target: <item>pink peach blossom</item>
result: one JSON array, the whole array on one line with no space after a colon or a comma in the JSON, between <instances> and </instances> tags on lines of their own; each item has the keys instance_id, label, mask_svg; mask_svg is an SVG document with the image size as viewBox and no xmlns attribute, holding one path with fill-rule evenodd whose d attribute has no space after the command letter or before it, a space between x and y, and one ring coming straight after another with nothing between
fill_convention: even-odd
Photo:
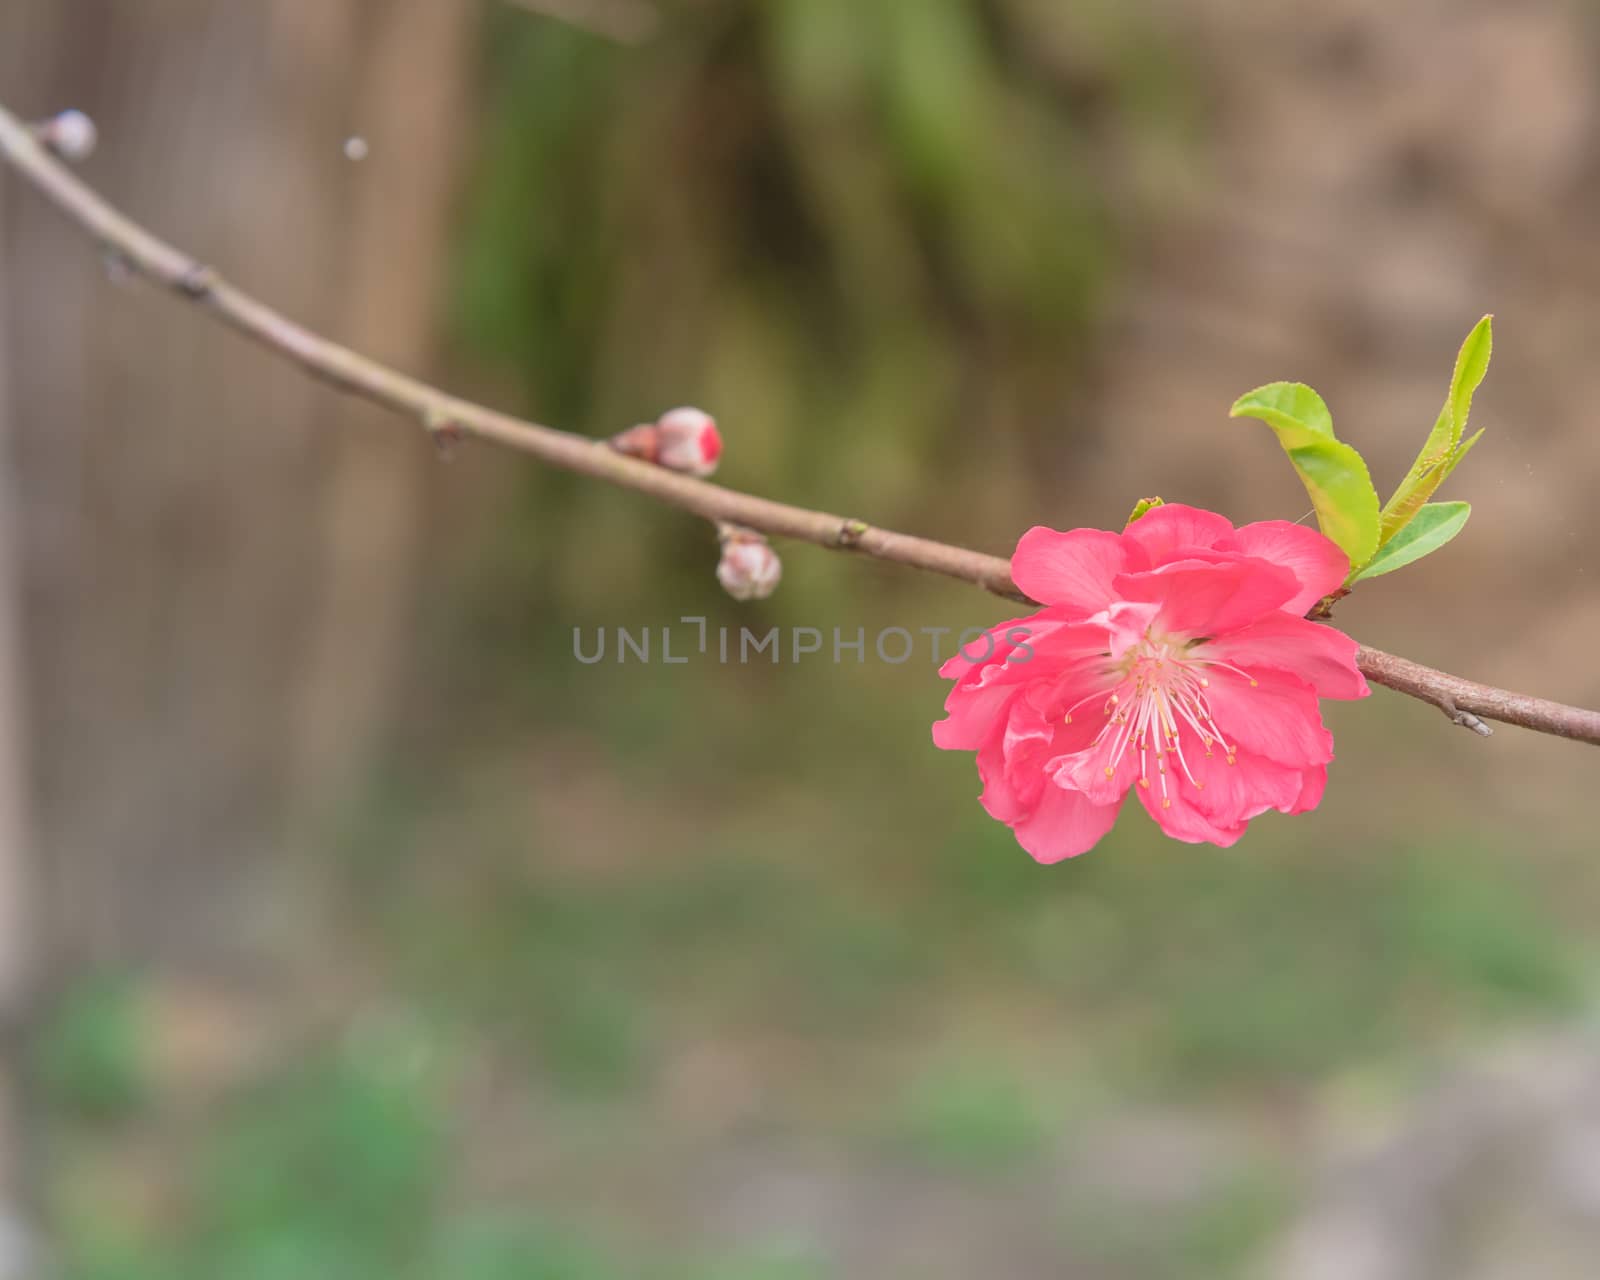
<instances>
[{"instance_id":1,"label":"pink peach blossom","mask_svg":"<svg viewBox=\"0 0 1600 1280\"><path fill-rule=\"evenodd\" d=\"M1045 605L1038 613L995 626L942 666L940 675L956 680L932 736L939 748L976 751L985 810L1012 827L1021 845L1039 862L1050 863L1086 852L1111 828L1130 788L1166 834L1181 841L1233 845L1253 818L1270 809L1299 814L1320 803L1334 744L1320 717L1318 698L1355 699L1368 695L1351 637L1301 615L1341 585L1350 568L1345 553L1319 532L1284 521L1267 521L1235 528L1220 514L1170 503L1154 508L1123 531L1031 529L1022 537L1011 562L1017 587Z\"/></svg>"}]
</instances>

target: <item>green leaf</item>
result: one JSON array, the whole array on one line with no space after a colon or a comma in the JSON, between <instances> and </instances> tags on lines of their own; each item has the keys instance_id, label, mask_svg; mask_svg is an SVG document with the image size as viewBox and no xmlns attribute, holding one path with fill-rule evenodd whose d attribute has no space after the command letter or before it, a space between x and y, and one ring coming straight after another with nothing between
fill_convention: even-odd
<instances>
[{"instance_id":1,"label":"green leaf","mask_svg":"<svg viewBox=\"0 0 1600 1280\"><path fill-rule=\"evenodd\" d=\"M1448 407L1451 417L1451 446L1453 451L1459 445L1469 416L1473 395L1486 376L1492 350L1492 315L1486 315L1474 327L1460 347L1452 379Z\"/></svg>"},{"instance_id":2,"label":"green leaf","mask_svg":"<svg viewBox=\"0 0 1600 1280\"><path fill-rule=\"evenodd\" d=\"M1370 563L1351 576L1351 582L1383 575L1409 564L1437 550L1456 536L1464 526L1470 514L1470 504L1462 501L1423 505L1412 520L1384 544Z\"/></svg>"},{"instance_id":3,"label":"green leaf","mask_svg":"<svg viewBox=\"0 0 1600 1280\"><path fill-rule=\"evenodd\" d=\"M1344 550L1353 567L1365 566L1378 548L1380 517L1377 495L1364 460L1354 448L1336 440L1328 439L1286 450L1310 497L1322 532Z\"/></svg>"},{"instance_id":4,"label":"green leaf","mask_svg":"<svg viewBox=\"0 0 1600 1280\"><path fill-rule=\"evenodd\" d=\"M1141 499L1136 503L1127 521L1125 526L1130 525L1139 519L1149 511L1164 504L1163 499L1157 496Z\"/></svg>"},{"instance_id":5,"label":"green leaf","mask_svg":"<svg viewBox=\"0 0 1600 1280\"><path fill-rule=\"evenodd\" d=\"M1232 406L1230 417L1255 417L1273 428L1311 498L1322 532L1344 550L1355 568L1365 564L1377 549L1380 523L1378 498L1365 463L1358 451L1334 438L1332 417L1321 397L1305 384L1281 382L1260 387L1242 397Z\"/></svg>"},{"instance_id":6,"label":"green leaf","mask_svg":"<svg viewBox=\"0 0 1600 1280\"><path fill-rule=\"evenodd\" d=\"M1485 316L1474 326L1458 352L1448 397L1416 461L1383 509L1382 541L1386 543L1415 516L1478 438L1474 436L1465 445L1461 443L1470 412L1473 395L1485 377L1492 352L1492 316Z\"/></svg>"},{"instance_id":7,"label":"green leaf","mask_svg":"<svg viewBox=\"0 0 1600 1280\"><path fill-rule=\"evenodd\" d=\"M1236 401L1229 412L1232 417L1250 416L1264 421L1276 431L1286 449L1334 439L1332 417L1324 401L1311 387L1300 383L1278 382L1265 385L1245 394Z\"/></svg>"}]
</instances>

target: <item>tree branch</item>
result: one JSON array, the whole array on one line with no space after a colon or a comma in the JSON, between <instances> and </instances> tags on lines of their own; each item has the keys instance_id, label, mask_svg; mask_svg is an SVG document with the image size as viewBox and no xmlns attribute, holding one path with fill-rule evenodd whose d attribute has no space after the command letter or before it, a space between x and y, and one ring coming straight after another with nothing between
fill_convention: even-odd
<instances>
[{"instance_id":1,"label":"tree branch","mask_svg":"<svg viewBox=\"0 0 1600 1280\"><path fill-rule=\"evenodd\" d=\"M29 127L0 107L0 157L126 268L164 287L328 384L406 415L433 434L471 434L526 453L552 465L641 493L711 521L733 522L762 532L950 576L1014 601L1032 603L1012 582L1008 559L870 525L864 521L759 498L618 454L603 442L526 421L446 393L318 336L223 280L215 271L151 234L111 206L48 152ZM1371 681L1439 707L1456 723L1485 734L1481 717L1600 746L1600 713L1483 685L1363 646L1357 663Z\"/></svg>"}]
</instances>

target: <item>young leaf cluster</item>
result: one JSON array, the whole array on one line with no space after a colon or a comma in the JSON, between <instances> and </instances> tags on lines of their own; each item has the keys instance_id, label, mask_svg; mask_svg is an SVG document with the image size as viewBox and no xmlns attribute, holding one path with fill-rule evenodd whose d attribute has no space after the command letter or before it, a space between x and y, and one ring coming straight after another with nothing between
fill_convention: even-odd
<instances>
[{"instance_id":1,"label":"young leaf cluster","mask_svg":"<svg viewBox=\"0 0 1600 1280\"><path fill-rule=\"evenodd\" d=\"M1352 567L1345 585L1391 572L1440 549L1460 532L1471 511L1464 501L1432 502L1431 497L1483 434L1465 435L1472 398L1486 373L1492 348L1491 316L1484 316L1469 333L1458 354L1447 399L1413 465L1382 506L1363 457L1350 445L1335 438L1331 413L1320 396L1308 385L1285 382L1271 383L1247 393L1232 405L1231 416L1258 418L1274 431L1311 498L1322 532L1344 550Z\"/></svg>"}]
</instances>

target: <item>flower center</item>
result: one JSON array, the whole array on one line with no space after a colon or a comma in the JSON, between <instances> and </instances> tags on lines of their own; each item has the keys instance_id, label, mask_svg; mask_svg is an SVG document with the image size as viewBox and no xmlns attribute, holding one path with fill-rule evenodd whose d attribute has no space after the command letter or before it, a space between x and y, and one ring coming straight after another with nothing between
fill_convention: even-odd
<instances>
[{"instance_id":1,"label":"flower center","mask_svg":"<svg viewBox=\"0 0 1600 1280\"><path fill-rule=\"evenodd\" d=\"M1216 724L1207 693L1211 685L1207 672L1212 667L1224 668L1244 678L1253 689L1259 682L1235 665L1204 654L1205 639L1181 641L1147 632L1112 664L1111 674L1121 677L1109 695L1093 694L1066 710L1063 723L1070 724L1077 709L1102 697L1106 722L1087 750L1104 752L1106 778L1113 778L1125 755L1136 749L1140 762L1139 787L1150 789L1150 765L1153 758L1163 808L1170 808L1167 757L1175 758L1178 772L1199 791L1206 783L1196 778L1185 752L1184 737L1190 733L1189 751L1199 748L1207 759L1214 756L1214 747L1221 747L1227 766L1236 764L1236 750Z\"/></svg>"}]
</instances>

